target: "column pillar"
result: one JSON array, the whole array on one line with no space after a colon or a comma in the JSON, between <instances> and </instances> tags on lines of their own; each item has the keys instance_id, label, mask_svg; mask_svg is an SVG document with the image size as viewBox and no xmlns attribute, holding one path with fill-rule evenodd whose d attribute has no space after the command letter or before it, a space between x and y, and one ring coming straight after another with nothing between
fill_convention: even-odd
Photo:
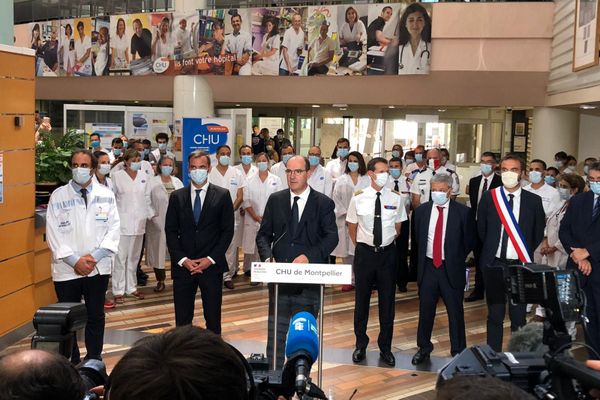
<instances>
[{"instance_id":1,"label":"column pillar","mask_svg":"<svg viewBox=\"0 0 600 400\"><path fill-rule=\"evenodd\" d=\"M180 120L183 118L197 118L210 117L214 116L214 107L212 90L204 78L194 75L181 75L174 78L173 103L173 114L174 120Z\"/></svg>"},{"instance_id":2,"label":"column pillar","mask_svg":"<svg viewBox=\"0 0 600 400\"><path fill-rule=\"evenodd\" d=\"M564 151L568 154L576 155L578 150L579 132L579 112L545 107L534 108L533 117L533 127L531 139L531 153L532 159L538 158L543 160L552 165L554 160L554 155L559 151Z\"/></svg>"},{"instance_id":3,"label":"column pillar","mask_svg":"<svg viewBox=\"0 0 600 400\"><path fill-rule=\"evenodd\" d=\"M0 44L3 44L13 46L14 42L14 35L13 31L14 19L14 6L13 1L0 1Z\"/></svg>"}]
</instances>

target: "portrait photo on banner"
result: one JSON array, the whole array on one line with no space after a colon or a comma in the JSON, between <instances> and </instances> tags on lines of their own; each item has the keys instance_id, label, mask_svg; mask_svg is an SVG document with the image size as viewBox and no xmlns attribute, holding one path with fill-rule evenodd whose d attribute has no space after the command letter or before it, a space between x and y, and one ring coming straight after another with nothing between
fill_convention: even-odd
<instances>
[{"instance_id":1,"label":"portrait photo on banner","mask_svg":"<svg viewBox=\"0 0 600 400\"><path fill-rule=\"evenodd\" d=\"M228 10L222 9L216 10L200 10L199 21L195 39L198 43L197 74L223 75L226 57L224 55L224 45L225 41L224 20ZM233 58L228 60L233 61Z\"/></svg>"},{"instance_id":2,"label":"portrait photo on banner","mask_svg":"<svg viewBox=\"0 0 600 400\"><path fill-rule=\"evenodd\" d=\"M252 71L252 57L253 49L251 29L251 9L228 9L224 16L224 20L225 36L222 53L226 59L224 63L224 75L251 75Z\"/></svg>"},{"instance_id":3,"label":"portrait photo on banner","mask_svg":"<svg viewBox=\"0 0 600 400\"><path fill-rule=\"evenodd\" d=\"M54 21L46 21L17 25L15 25L14 30L15 46L29 48L35 50L36 63L35 64L35 72L37 76L57 76L59 71L58 64L58 51L59 43L58 38L60 30L58 20Z\"/></svg>"},{"instance_id":4,"label":"portrait photo on banner","mask_svg":"<svg viewBox=\"0 0 600 400\"><path fill-rule=\"evenodd\" d=\"M339 60L341 52L338 37L338 33L337 16L338 6L326 5L321 6L309 6L307 13L307 38L308 45L307 56L301 70L301 75L315 76L316 75L337 75L336 64L337 60Z\"/></svg>"},{"instance_id":5,"label":"portrait photo on banner","mask_svg":"<svg viewBox=\"0 0 600 400\"><path fill-rule=\"evenodd\" d=\"M338 75L359 75L366 74L367 66L367 32L366 28L368 24L368 10L369 6L366 4L355 4L338 6L337 17L337 25L339 28L339 43L341 52L338 63L337 70Z\"/></svg>"},{"instance_id":6,"label":"portrait photo on banner","mask_svg":"<svg viewBox=\"0 0 600 400\"><path fill-rule=\"evenodd\" d=\"M279 13L281 9L275 8L253 8L251 11L251 22L252 44L253 49L252 56L252 75L268 75L277 76L279 73L279 57L281 38L279 29L280 21Z\"/></svg>"},{"instance_id":7,"label":"portrait photo on banner","mask_svg":"<svg viewBox=\"0 0 600 400\"><path fill-rule=\"evenodd\" d=\"M279 34L281 41L279 50L278 71L280 76L300 75L303 64L306 57L308 47L307 38L307 15L308 9L305 7L281 7L279 10Z\"/></svg>"}]
</instances>

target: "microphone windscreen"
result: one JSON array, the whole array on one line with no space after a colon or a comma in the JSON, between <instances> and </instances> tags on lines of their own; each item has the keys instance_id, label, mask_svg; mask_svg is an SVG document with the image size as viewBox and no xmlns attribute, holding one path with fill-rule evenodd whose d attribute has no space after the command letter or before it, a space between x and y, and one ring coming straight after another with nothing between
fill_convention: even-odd
<instances>
[{"instance_id":1,"label":"microphone windscreen","mask_svg":"<svg viewBox=\"0 0 600 400\"><path fill-rule=\"evenodd\" d=\"M310 356L310 363L314 362L318 357L319 353L319 340L317 324L314 315L304 311L296 314L291 318L287 336L285 351L286 357L289 358L293 355L300 352L304 353Z\"/></svg>"}]
</instances>

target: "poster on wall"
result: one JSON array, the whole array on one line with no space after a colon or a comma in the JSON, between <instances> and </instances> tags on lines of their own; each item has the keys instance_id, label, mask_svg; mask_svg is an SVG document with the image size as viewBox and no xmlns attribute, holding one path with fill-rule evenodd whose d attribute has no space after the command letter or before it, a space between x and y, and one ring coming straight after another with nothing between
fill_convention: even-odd
<instances>
[{"instance_id":1,"label":"poster on wall","mask_svg":"<svg viewBox=\"0 0 600 400\"><path fill-rule=\"evenodd\" d=\"M578 71L598 64L598 42L599 38L598 31L598 16L599 8L598 0L576 0L576 6L574 30L573 63L573 71Z\"/></svg>"},{"instance_id":2,"label":"poster on wall","mask_svg":"<svg viewBox=\"0 0 600 400\"><path fill-rule=\"evenodd\" d=\"M155 138L158 133L167 133L171 139L173 136L173 117L171 112L131 111L133 112L127 112L126 121L127 119L126 134L127 138L144 139L148 139L156 146Z\"/></svg>"},{"instance_id":3,"label":"poster on wall","mask_svg":"<svg viewBox=\"0 0 600 400\"><path fill-rule=\"evenodd\" d=\"M120 124L100 123L85 123L85 129L86 135L97 134L100 136L100 146L105 149L110 149L112 146L112 140L115 138L120 138L122 134L122 127Z\"/></svg>"},{"instance_id":4,"label":"poster on wall","mask_svg":"<svg viewBox=\"0 0 600 400\"><path fill-rule=\"evenodd\" d=\"M218 118L183 118L182 126L183 132L182 178L185 186L189 184L188 167L187 157L194 151L199 150L208 153L211 157L211 165L215 165L216 161L216 152L219 147L226 144L232 146L235 138L231 128L232 124L230 119Z\"/></svg>"},{"instance_id":5,"label":"poster on wall","mask_svg":"<svg viewBox=\"0 0 600 400\"><path fill-rule=\"evenodd\" d=\"M36 61L35 66L35 70L36 76L57 76L58 70L58 54L59 44L58 40L59 30L59 21L38 22L26 24L16 25L14 29L15 46L29 48L35 50Z\"/></svg>"}]
</instances>

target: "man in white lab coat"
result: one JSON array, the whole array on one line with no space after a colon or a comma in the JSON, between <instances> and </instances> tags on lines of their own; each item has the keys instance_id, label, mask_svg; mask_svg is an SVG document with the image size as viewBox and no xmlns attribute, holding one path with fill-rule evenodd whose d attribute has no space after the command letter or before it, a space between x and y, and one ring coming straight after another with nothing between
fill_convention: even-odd
<instances>
[{"instance_id":1,"label":"man in white lab coat","mask_svg":"<svg viewBox=\"0 0 600 400\"><path fill-rule=\"evenodd\" d=\"M321 160L321 150L319 146L314 146L309 149L308 156L311 174L308 180L309 186L315 190L325 195L330 198L332 198L333 182L330 173L323 168L320 164Z\"/></svg>"},{"instance_id":2,"label":"man in white lab coat","mask_svg":"<svg viewBox=\"0 0 600 400\"><path fill-rule=\"evenodd\" d=\"M86 359L101 359L105 323L104 300L111 269L111 256L117 252L120 238L119 228L120 222L114 194L106 187L92 181L97 165L97 160L89 150L77 150L72 154L71 163L73 178L69 183L55 190L50 198L47 211L46 232L48 244L52 254L52 277L59 302L79 302L84 298L87 310L87 321L85 329L85 343L87 351ZM71 360L76 363L80 361L79 349L75 341Z\"/></svg>"}]
</instances>

